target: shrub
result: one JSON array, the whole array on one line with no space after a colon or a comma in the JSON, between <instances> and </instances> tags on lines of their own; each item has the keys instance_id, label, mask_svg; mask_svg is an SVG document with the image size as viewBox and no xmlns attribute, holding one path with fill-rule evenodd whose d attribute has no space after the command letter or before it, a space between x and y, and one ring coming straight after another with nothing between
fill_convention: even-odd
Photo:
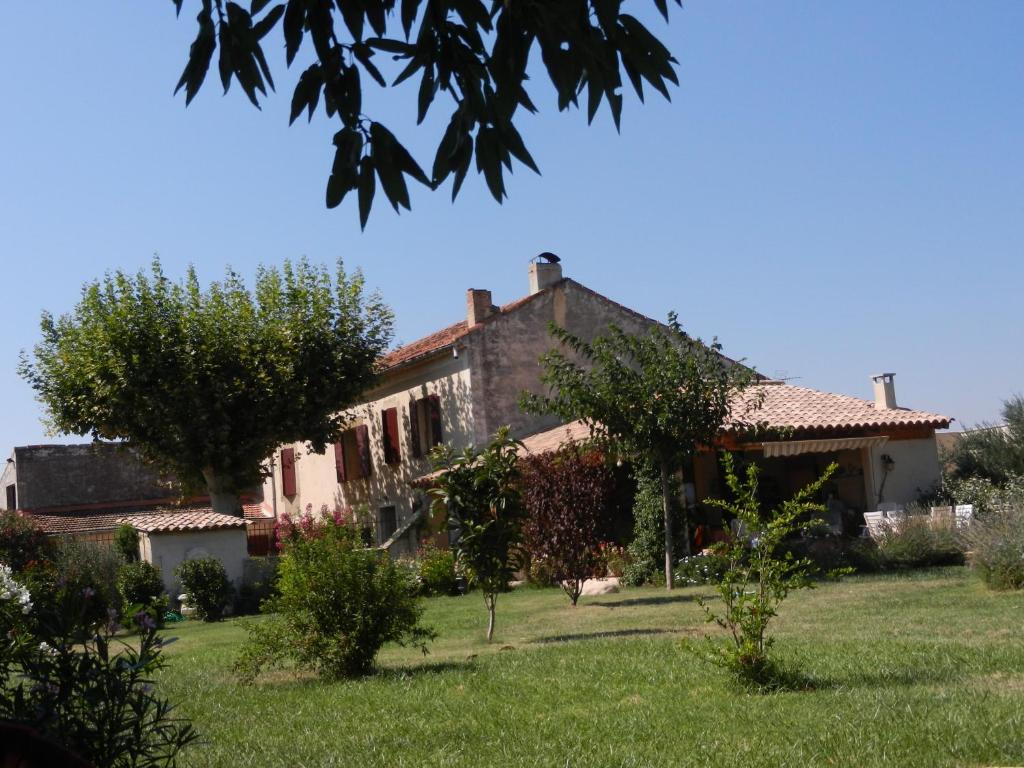
<instances>
[{"instance_id":1,"label":"shrub","mask_svg":"<svg viewBox=\"0 0 1024 768\"><path fill-rule=\"evenodd\" d=\"M74 600L81 594L89 594L89 599L83 602L87 620L92 626L107 622L109 612L119 613L122 607L122 598L118 584L118 574L123 562L119 553L109 546L93 542L65 539L54 542L52 546L52 563L32 567L26 570L27 581L37 598L37 608L40 613L49 617L58 612L63 601Z\"/></svg>"},{"instance_id":2,"label":"shrub","mask_svg":"<svg viewBox=\"0 0 1024 768\"><path fill-rule=\"evenodd\" d=\"M625 571L630 563L629 553L625 547L611 543L604 542L600 546L604 575L607 575L619 578L623 577Z\"/></svg>"},{"instance_id":3,"label":"shrub","mask_svg":"<svg viewBox=\"0 0 1024 768\"><path fill-rule=\"evenodd\" d=\"M535 556L530 558L525 570L526 581L530 586L540 588L546 588L556 586L557 580L555 571L550 562L542 556Z\"/></svg>"},{"instance_id":4,"label":"shrub","mask_svg":"<svg viewBox=\"0 0 1024 768\"><path fill-rule=\"evenodd\" d=\"M197 617L205 621L217 621L221 619L233 596L233 588L228 578L222 563L215 558L209 557L183 561L176 570L176 574L181 583L189 605L195 609Z\"/></svg>"},{"instance_id":5,"label":"shrub","mask_svg":"<svg viewBox=\"0 0 1024 768\"><path fill-rule=\"evenodd\" d=\"M680 586L684 586L717 583L721 581L730 564L727 554L727 547L717 544L700 554L684 558L678 561L674 575L675 583Z\"/></svg>"},{"instance_id":6,"label":"shrub","mask_svg":"<svg viewBox=\"0 0 1024 768\"><path fill-rule=\"evenodd\" d=\"M165 615L169 607L169 599L165 593L162 575L159 569L144 560L122 564L118 577L118 586L124 602L124 615L130 617L137 615L140 611L144 611L155 621L158 628L163 626Z\"/></svg>"},{"instance_id":7,"label":"shrub","mask_svg":"<svg viewBox=\"0 0 1024 768\"><path fill-rule=\"evenodd\" d=\"M122 556L126 563L132 563L140 560L138 533L132 525L125 523L116 528L114 539L114 547Z\"/></svg>"},{"instance_id":8,"label":"shrub","mask_svg":"<svg viewBox=\"0 0 1024 768\"><path fill-rule=\"evenodd\" d=\"M171 705L154 692L152 675L163 665L160 642L153 622L140 617L143 628L137 643L116 648L111 636L119 629L113 620L95 625L91 606L98 594L86 589L76 592L66 589L46 597L52 610L41 614L25 595L24 585L16 585L9 570L0 567L0 636L11 641L0 644L0 721L20 723L43 739L81 757L87 765L145 768L173 765L178 751L198 737L188 721L171 716Z\"/></svg>"},{"instance_id":9,"label":"shrub","mask_svg":"<svg viewBox=\"0 0 1024 768\"><path fill-rule=\"evenodd\" d=\"M387 642L424 645L434 634L419 624L422 606L408 577L382 552L362 548L359 532L348 526L329 527L321 536L287 543L279 563L278 596L272 600L275 616L250 628L250 635L234 668L243 681L253 681L264 669L290 663L329 678L356 677L370 672L379 649Z\"/></svg>"},{"instance_id":10,"label":"shrub","mask_svg":"<svg viewBox=\"0 0 1024 768\"><path fill-rule=\"evenodd\" d=\"M967 529L966 536L971 548L970 564L986 584L993 589L1024 589L1024 502L1008 503L989 510L983 516L977 517Z\"/></svg>"},{"instance_id":11,"label":"shrub","mask_svg":"<svg viewBox=\"0 0 1024 768\"><path fill-rule=\"evenodd\" d=\"M717 547L724 566L718 588L722 604L720 609L714 608L702 598L698 599L706 614L707 621L715 623L727 631L728 643L715 648L708 658L735 673L742 681L759 686L774 687L780 683L781 673L769 655L774 639L766 634L768 626L781 604L792 590L814 587L811 578L815 570L811 560L794 558L781 544L805 526L808 516L825 511L825 507L813 501L836 468L832 463L820 478L803 489L775 510L764 511L758 498L757 465L749 464L743 481L737 476L732 454L724 453L722 460L726 484L733 497L733 501L713 500L708 501L736 517L748 531L754 532L749 543L737 536Z\"/></svg>"},{"instance_id":12,"label":"shrub","mask_svg":"<svg viewBox=\"0 0 1024 768\"><path fill-rule=\"evenodd\" d=\"M43 532L30 518L13 511L0 512L0 562L6 563L17 575L31 564L49 561L52 556L52 543Z\"/></svg>"},{"instance_id":13,"label":"shrub","mask_svg":"<svg viewBox=\"0 0 1024 768\"><path fill-rule=\"evenodd\" d=\"M430 545L423 548L419 554L417 570L417 576L421 592L426 595L459 595L458 582L455 553L449 549L443 549Z\"/></svg>"},{"instance_id":14,"label":"shrub","mask_svg":"<svg viewBox=\"0 0 1024 768\"><path fill-rule=\"evenodd\" d=\"M244 579L238 590L234 605L234 614L239 616L259 613L263 609L264 603L269 609L269 602L277 593L276 589L279 559L277 556L249 558L249 565L246 570Z\"/></svg>"},{"instance_id":15,"label":"shrub","mask_svg":"<svg viewBox=\"0 0 1024 768\"><path fill-rule=\"evenodd\" d=\"M884 526L876 538L878 553L883 567L894 569L964 564L965 542L955 526L934 524L929 515L923 514L908 514L903 520Z\"/></svg>"},{"instance_id":16,"label":"shrub","mask_svg":"<svg viewBox=\"0 0 1024 768\"><path fill-rule=\"evenodd\" d=\"M607 521L613 479L601 455L592 451L588 452L576 444L570 444L556 452L530 456L520 461L523 497L527 515L523 527L525 546L531 557L541 557L552 570L555 578L569 597L573 607L577 604L585 580L606 574L606 566L601 546L608 528Z\"/></svg>"}]
</instances>

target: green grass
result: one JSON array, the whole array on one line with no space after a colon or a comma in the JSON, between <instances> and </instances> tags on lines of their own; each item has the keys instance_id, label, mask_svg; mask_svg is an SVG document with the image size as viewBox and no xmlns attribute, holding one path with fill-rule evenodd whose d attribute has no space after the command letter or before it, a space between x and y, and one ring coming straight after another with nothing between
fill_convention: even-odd
<instances>
[{"instance_id":1,"label":"green grass","mask_svg":"<svg viewBox=\"0 0 1024 768\"><path fill-rule=\"evenodd\" d=\"M774 626L778 655L817 682L810 691L760 694L740 690L725 673L682 650L683 637L701 638L708 629L693 598L711 589L693 588L670 593L651 588L583 600L575 611L557 590L518 590L499 599L496 641L490 648L482 641L486 618L480 595L428 600L426 619L441 635L426 658L413 650L389 647L380 655L381 672L364 680L332 683L282 674L245 688L234 682L229 669L244 635L244 619L209 625L190 623L171 630L180 640L169 647L159 686L199 728L206 742L183 753L188 766L573 766L944 766L1024 765L1024 594L988 592L963 568L894 577L855 577L789 598Z\"/></svg>"}]
</instances>

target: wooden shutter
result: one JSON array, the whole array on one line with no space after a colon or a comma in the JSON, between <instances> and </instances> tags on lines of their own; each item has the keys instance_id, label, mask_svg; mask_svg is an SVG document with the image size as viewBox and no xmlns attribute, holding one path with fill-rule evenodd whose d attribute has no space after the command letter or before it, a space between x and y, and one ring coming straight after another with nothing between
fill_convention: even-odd
<instances>
[{"instance_id":1,"label":"wooden shutter","mask_svg":"<svg viewBox=\"0 0 1024 768\"><path fill-rule=\"evenodd\" d=\"M383 441L385 461L388 464L395 464L401 461L399 438L397 408L390 408L382 411L382 423Z\"/></svg>"},{"instance_id":2,"label":"wooden shutter","mask_svg":"<svg viewBox=\"0 0 1024 768\"><path fill-rule=\"evenodd\" d=\"M344 435L334 445L334 450L336 471L337 483L343 483L347 482L347 477L345 460L344 439Z\"/></svg>"},{"instance_id":3,"label":"wooden shutter","mask_svg":"<svg viewBox=\"0 0 1024 768\"><path fill-rule=\"evenodd\" d=\"M356 444L357 452L359 457L361 473L360 477L369 477L372 473L372 466L368 428L366 425L361 425L356 428Z\"/></svg>"},{"instance_id":4,"label":"wooden shutter","mask_svg":"<svg viewBox=\"0 0 1024 768\"><path fill-rule=\"evenodd\" d=\"M440 399L438 395L431 395L428 397L429 407L431 438L431 446L435 446L443 443L443 432L441 414Z\"/></svg>"},{"instance_id":5,"label":"wooden shutter","mask_svg":"<svg viewBox=\"0 0 1024 768\"><path fill-rule=\"evenodd\" d=\"M280 453L280 458L282 482L282 491L284 496L294 496L296 493L296 479L293 448L283 448Z\"/></svg>"},{"instance_id":6,"label":"wooden shutter","mask_svg":"<svg viewBox=\"0 0 1024 768\"><path fill-rule=\"evenodd\" d=\"M420 434L419 423L419 401L412 399L409 404L409 414L411 430L411 452L413 457L417 458L421 457L423 453Z\"/></svg>"}]
</instances>

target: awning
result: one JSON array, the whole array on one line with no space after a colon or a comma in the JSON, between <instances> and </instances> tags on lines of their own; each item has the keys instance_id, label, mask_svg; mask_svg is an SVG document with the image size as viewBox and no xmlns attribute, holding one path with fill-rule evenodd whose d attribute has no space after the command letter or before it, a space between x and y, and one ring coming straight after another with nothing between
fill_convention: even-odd
<instances>
[{"instance_id":1,"label":"awning","mask_svg":"<svg viewBox=\"0 0 1024 768\"><path fill-rule=\"evenodd\" d=\"M881 445L888 441L888 436L874 436L870 437L855 437L813 440L769 442L762 444L765 457L777 457L792 456L807 453L819 453L868 448Z\"/></svg>"}]
</instances>

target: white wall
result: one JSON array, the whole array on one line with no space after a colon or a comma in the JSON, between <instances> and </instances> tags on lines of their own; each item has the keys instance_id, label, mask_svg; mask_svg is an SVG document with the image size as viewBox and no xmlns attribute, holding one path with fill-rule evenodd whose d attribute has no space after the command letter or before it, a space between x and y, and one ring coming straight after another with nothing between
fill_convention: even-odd
<instances>
[{"instance_id":1,"label":"white wall","mask_svg":"<svg viewBox=\"0 0 1024 768\"><path fill-rule=\"evenodd\" d=\"M869 500L869 507L873 507L879 498L879 489L883 490L881 501L902 504L913 503L922 493L933 490L939 481L941 473L936 441L934 435L927 438L902 440L892 439L879 446L872 447L870 451L872 496ZM890 456L894 462L892 471L885 473L881 459L882 454Z\"/></svg>"},{"instance_id":2,"label":"white wall","mask_svg":"<svg viewBox=\"0 0 1024 768\"><path fill-rule=\"evenodd\" d=\"M276 492L278 514L301 515L310 508L315 516L325 506L329 511L366 505L373 519L381 506L395 506L398 528L412 515L417 504L428 504L424 493L409 486L412 480L432 470L427 456L416 458L412 457L409 405L411 400L437 394L441 405L443 440L460 448L473 442L473 412L470 394L470 380L467 356L456 357L449 351L442 356L389 373L385 383L369 394L367 404L355 409L353 425L364 424L368 426L373 470L371 476L337 483L333 446L323 454L315 454L303 443L291 444L295 451L296 494L290 497L283 496L279 452L275 456L273 482L268 478L264 485L264 499L273 499ZM398 408L401 462L392 466L384 463L381 412L389 408ZM396 553L416 546L411 539L403 546L396 546Z\"/></svg>"},{"instance_id":3,"label":"white wall","mask_svg":"<svg viewBox=\"0 0 1024 768\"><path fill-rule=\"evenodd\" d=\"M174 573L179 564L186 559L208 556L217 558L223 564L228 577L237 588L242 582L244 562L248 557L246 530L242 528L225 529L204 531L140 534L140 550L142 558L160 569L165 586L172 598L181 593L180 583Z\"/></svg>"}]
</instances>

